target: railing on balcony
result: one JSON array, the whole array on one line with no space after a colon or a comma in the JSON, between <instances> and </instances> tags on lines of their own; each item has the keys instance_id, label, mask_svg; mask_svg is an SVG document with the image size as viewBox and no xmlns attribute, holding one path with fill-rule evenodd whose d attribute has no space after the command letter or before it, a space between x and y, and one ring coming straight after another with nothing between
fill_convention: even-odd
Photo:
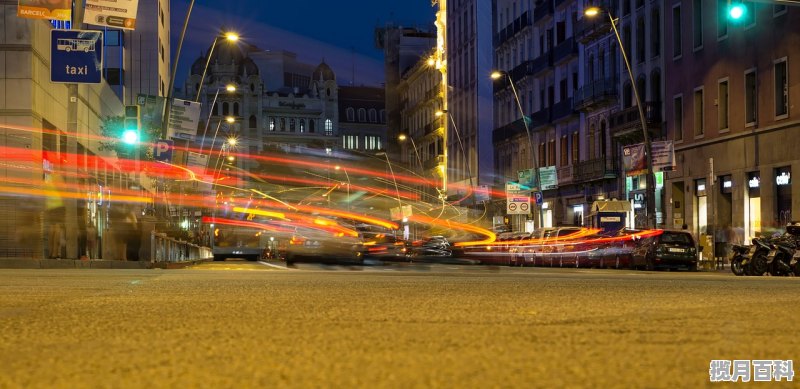
<instances>
[{"instance_id":1,"label":"railing on balcony","mask_svg":"<svg viewBox=\"0 0 800 389\"><path fill-rule=\"evenodd\" d=\"M561 167L557 169L557 180L559 185L564 185L572 183L574 179L574 165L569 166Z\"/></svg>"},{"instance_id":2,"label":"railing on balcony","mask_svg":"<svg viewBox=\"0 0 800 389\"><path fill-rule=\"evenodd\" d=\"M532 124L531 122L530 128L537 128L546 125L550 123L552 119L552 111L550 107L546 107L530 115Z\"/></svg>"},{"instance_id":3,"label":"railing on balcony","mask_svg":"<svg viewBox=\"0 0 800 389\"><path fill-rule=\"evenodd\" d=\"M530 69L528 74L533 75L537 75L542 72L552 67L553 63L553 58L552 49L551 51L546 52L533 60L530 64Z\"/></svg>"},{"instance_id":4,"label":"railing on balcony","mask_svg":"<svg viewBox=\"0 0 800 389\"><path fill-rule=\"evenodd\" d=\"M518 18L508 25L502 30L495 35L493 40L495 47L498 47L514 36L525 28L531 25L531 17L530 13L526 11Z\"/></svg>"},{"instance_id":5,"label":"railing on balcony","mask_svg":"<svg viewBox=\"0 0 800 389\"><path fill-rule=\"evenodd\" d=\"M503 126L497 128L493 130L492 137L493 143L500 142L512 139L520 134L527 135L522 119L518 119L514 121Z\"/></svg>"},{"instance_id":6,"label":"railing on balcony","mask_svg":"<svg viewBox=\"0 0 800 389\"><path fill-rule=\"evenodd\" d=\"M599 158L579 162L574 165L574 174L573 179L575 183L585 182L606 179L612 179L618 177L619 167L618 159L614 158L608 158L604 156Z\"/></svg>"},{"instance_id":7,"label":"railing on balcony","mask_svg":"<svg viewBox=\"0 0 800 389\"><path fill-rule=\"evenodd\" d=\"M609 120L611 129L614 130L625 129L629 127L635 127L641 125L641 120L639 116L638 107L634 106L612 114ZM648 128L661 126L662 121L661 106L661 102L645 102L643 107Z\"/></svg>"},{"instance_id":8,"label":"railing on balcony","mask_svg":"<svg viewBox=\"0 0 800 389\"><path fill-rule=\"evenodd\" d=\"M585 16L579 19L575 28L575 35L577 40L581 43L587 43L595 40L602 36L613 33L612 32L610 21L606 14L590 17ZM603 9L609 9L607 4L599 6ZM608 3L605 0L598 3ZM617 16L614 12L613 15Z\"/></svg>"},{"instance_id":9,"label":"railing on balcony","mask_svg":"<svg viewBox=\"0 0 800 389\"><path fill-rule=\"evenodd\" d=\"M578 45L574 38L575 37L570 37L565 40L556 46L553 50L553 63L558 63L563 60L569 58L573 56L577 56L578 52Z\"/></svg>"},{"instance_id":10,"label":"railing on balcony","mask_svg":"<svg viewBox=\"0 0 800 389\"><path fill-rule=\"evenodd\" d=\"M437 124L433 123L428 123L423 127L424 129L424 136L427 136L434 133L438 130L439 126Z\"/></svg>"},{"instance_id":11,"label":"railing on balcony","mask_svg":"<svg viewBox=\"0 0 800 389\"><path fill-rule=\"evenodd\" d=\"M534 23L538 22L547 16L553 14L554 10L552 1L546 0L537 5L534 9Z\"/></svg>"},{"instance_id":12,"label":"railing on balcony","mask_svg":"<svg viewBox=\"0 0 800 389\"><path fill-rule=\"evenodd\" d=\"M603 78L592 82L579 88L575 93L574 98L574 107L578 110L592 110L592 108L607 102L615 102L618 96L618 80L614 78Z\"/></svg>"},{"instance_id":13,"label":"railing on balcony","mask_svg":"<svg viewBox=\"0 0 800 389\"><path fill-rule=\"evenodd\" d=\"M573 99L574 98L570 97L553 105L552 110L551 120L555 121L569 117L575 114L575 111L573 107Z\"/></svg>"},{"instance_id":14,"label":"railing on balcony","mask_svg":"<svg viewBox=\"0 0 800 389\"><path fill-rule=\"evenodd\" d=\"M439 165L443 165L444 163L444 156L442 155L438 155L427 159L423 161L423 167L425 170L429 170L437 168Z\"/></svg>"}]
</instances>

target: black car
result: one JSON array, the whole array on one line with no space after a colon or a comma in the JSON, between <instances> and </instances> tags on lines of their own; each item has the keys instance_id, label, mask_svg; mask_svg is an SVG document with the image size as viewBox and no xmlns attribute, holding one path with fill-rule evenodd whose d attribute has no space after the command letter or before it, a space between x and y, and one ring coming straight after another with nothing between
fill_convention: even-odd
<instances>
[{"instance_id":1,"label":"black car","mask_svg":"<svg viewBox=\"0 0 800 389\"><path fill-rule=\"evenodd\" d=\"M698 256L697 245L691 234L685 231L666 231L656 236L643 239L632 252L632 267L643 267L648 270L653 270L659 268L684 268L692 271L697 270L697 260Z\"/></svg>"}]
</instances>

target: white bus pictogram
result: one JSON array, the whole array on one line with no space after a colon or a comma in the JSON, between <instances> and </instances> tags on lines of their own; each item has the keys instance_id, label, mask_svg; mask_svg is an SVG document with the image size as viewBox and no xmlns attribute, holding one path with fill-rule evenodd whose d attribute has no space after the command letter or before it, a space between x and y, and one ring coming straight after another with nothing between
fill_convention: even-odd
<instances>
[{"instance_id":1,"label":"white bus pictogram","mask_svg":"<svg viewBox=\"0 0 800 389\"><path fill-rule=\"evenodd\" d=\"M57 39L57 45L56 43L57 50L69 52L73 51L94 52L95 50L95 40L89 39Z\"/></svg>"}]
</instances>

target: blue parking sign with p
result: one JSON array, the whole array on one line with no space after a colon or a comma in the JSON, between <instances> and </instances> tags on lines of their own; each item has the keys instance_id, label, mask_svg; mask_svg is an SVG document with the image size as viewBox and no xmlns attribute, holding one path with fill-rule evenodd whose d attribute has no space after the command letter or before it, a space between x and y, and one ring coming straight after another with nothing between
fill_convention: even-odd
<instances>
[{"instance_id":1,"label":"blue parking sign with p","mask_svg":"<svg viewBox=\"0 0 800 389\"><path fill-rule=\"evenodd\" d=\"M166 162L170 162L172 158L173 144L174 142L171 140L159 140L155 143L153 154L154 160L159 161Z\"/></svg>"},{"instance_id":2,"label":"blue parking sign with p","mask_svg":"<svg viewBox=\"0 0 800 389\"><path fill-rule=\"evenodd\" d=\"M51 63L50 70L52 82L61 83L98 83L102 82L103 35L102 31L80 30L51 30Z\"/></svg>"},{"instance_id":3,"label":"blue parking sign with p","mask_svg":"<svg viewBox=\"0 0 800 389\"><path fill-rule=\"evenodd\" d=\"M537 205L542 205L543 203L543 195L541 191L535 191L534 194L535 201Z\"/></svg>"}]
</instances>

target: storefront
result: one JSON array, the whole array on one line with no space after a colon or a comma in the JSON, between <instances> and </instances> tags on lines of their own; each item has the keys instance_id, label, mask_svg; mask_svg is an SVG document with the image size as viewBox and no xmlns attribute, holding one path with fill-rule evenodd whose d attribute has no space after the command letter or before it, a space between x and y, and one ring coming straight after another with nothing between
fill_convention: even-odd
<instances>
[{"instance_id":1,"label":"storefront","mask_svg":"<svg viewBox=\"0 0 800 389\"><path fill-rule=\"evenodd\" d=\"M704 178L695 180L695 192L696 196L695 201L695 210L696 220L694 220L694 224L696 227L696 234L699 236L708 234L709 208L707 192L707 180Z\"/></svg>"},{"instance_id":2,"label":"storefront","mask_svg":"<svg viewBox=\"0 0 800 389\"><path fill-rule=\"evenodd\" d=\"M760 187L761 181L759 171L747 173L747 187L745 199L745 210L744 225L745 229L744 234L744 243L749 244L751 238L761 231L761 204Z\"/></svg>"},{"instance_id":3,"label":"storefront","mask_svg":"<svg viewBox=\"0 0 800 389\"><path fill-rule=\"evenodd\" d=\"M784 228L792 219L792 202L791 179L791 167L782 167L774 169L776 200L776 220L778 224L777 228Z\"/></svg>"}]
</instances>

